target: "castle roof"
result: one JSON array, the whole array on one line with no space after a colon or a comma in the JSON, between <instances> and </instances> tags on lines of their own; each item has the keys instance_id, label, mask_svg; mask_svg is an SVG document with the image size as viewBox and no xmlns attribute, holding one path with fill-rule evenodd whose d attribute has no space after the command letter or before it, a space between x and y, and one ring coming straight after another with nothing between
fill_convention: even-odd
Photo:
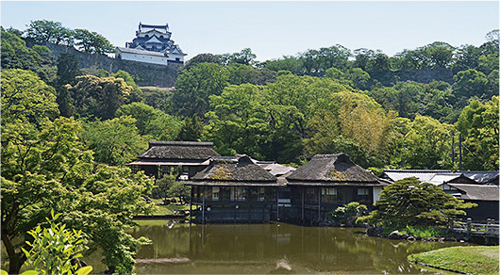
<instances>
[{"instance_id":1,"label":"castle roof","mask_svg":"<svg viewBox=\"0 0 500 275\"><path fill-rule=\"evenodd\" d=\"M163 33L167 33L169 27L168 24L162 25L153 25L139 23L139 31L142 32L146 32L154 30L156 30L159 32Z\"/></svg>"}]
</instances>

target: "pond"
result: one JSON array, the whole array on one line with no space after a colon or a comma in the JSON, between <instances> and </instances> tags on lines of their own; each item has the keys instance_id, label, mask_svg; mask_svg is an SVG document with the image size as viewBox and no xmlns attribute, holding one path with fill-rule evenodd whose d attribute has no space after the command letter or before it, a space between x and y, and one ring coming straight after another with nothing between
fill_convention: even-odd
<instances>
[{"instance_id":1,"label":"pond","mask_svg":"<svg viewBox=\"0 0 500 275\"><path fill-rule=\"evenodd\" d=\"M135 269L138 274L289 274L333 273L366 274L400 273L407 274L424 273L435 274L435 271L425 270L420 266L407 262L407 255L441 248L468 244L453 242L412 242L369 237L364 234L365 229L319 227L304 227L280 223L262 224L218 224L208 225L170 224L166 221L143 221L141 226L130 230L130 234L136 237L145 236L152 240L152 244L140 248ZM90 260L89 264L94 265L96 271L102 271L98 261Z\"/></svg>"}]
</instances>

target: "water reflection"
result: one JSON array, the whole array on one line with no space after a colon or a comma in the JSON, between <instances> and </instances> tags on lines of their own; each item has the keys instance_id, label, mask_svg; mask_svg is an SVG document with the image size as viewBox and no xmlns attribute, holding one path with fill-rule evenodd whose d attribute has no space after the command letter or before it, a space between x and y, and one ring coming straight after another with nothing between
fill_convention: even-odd
<instances>
[{"instance_id":1,"label":"water reflection","mask_svg":"<svg viewBox=\"0 0 500 275\"><path fill-rule=\"evenodd\" d=\"M145 236L153 241L152 245L142 247L138 254L137 273L142 274L169 274L204 273L231 274L324 273L358 273L362 274L403 273L425 273L420 266L414 266L406 261L407 255L449 246L464 245L459 243L433 243L398 241L367 237L361 229L302 227L286 224L214 225L199 225L179 224L172 226L163 221L161 225L140 226L130 233L136 237Z\"/></svg>"}]
</instances>

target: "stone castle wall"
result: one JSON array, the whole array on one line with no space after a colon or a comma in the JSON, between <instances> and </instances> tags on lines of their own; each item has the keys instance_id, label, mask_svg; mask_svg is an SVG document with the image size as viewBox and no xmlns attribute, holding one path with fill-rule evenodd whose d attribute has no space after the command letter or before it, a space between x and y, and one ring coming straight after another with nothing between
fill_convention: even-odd
<instances>
[{"instance_id":1,"label":"stone castle wall","mask_svg":"<svg viewBox=\"0 0 500 275\"><path fill-rule=\"evenodd\" d=\"M46 46L50 49L55 56L58 57L63 53L70 53L75 55L78 59L80 68L90 68L94 67L105 70L113 74L119 70L127 71L134 79L137 85L142 86L170 87L174 87L177 77L178 71L182 65L178 64L171 64L167 66L163 65L150 64L146 63L112 58L102 55L82 53L71 47L61 45L47 44Z\"/></svg>"}]
</instances>

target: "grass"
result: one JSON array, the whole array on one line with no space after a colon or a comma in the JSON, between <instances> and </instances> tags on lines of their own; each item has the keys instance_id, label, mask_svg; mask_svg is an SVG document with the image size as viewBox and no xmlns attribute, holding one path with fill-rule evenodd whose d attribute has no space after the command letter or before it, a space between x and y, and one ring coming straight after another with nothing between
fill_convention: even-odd
<instances>
[{"instance_id":1,"label":"grass","mask_svg":"<svg viewBox=\"0 0 500 275\"><path fill-rule=\"evenodd\" d=\"M407 226L405 229L400 230L400 232L404 234L405 233L409 235L412 235L416 237L427 238L435 238L443 236L442 230L440 228L428 227Z\"/></svg>"},{"instance_id":2,"label":"grass","mask_svg":"<svg viewBox=\"0 0 500 275\"><path fill-rule=\"evenodd\" d=\"M467 247L453 247L440 249L417 254L409 255L408 259L413 262L441 269L472 274L499 274L499 246L469 246Z\"/></svg>"},{"instance_id":3,"label":"grass","mask_svg":"<svg viewBox=\"0 0 500 275\"><path fill-rule=\"evenodd\" d=\"M152 215L172 215L174 210L189 210L189 205L171 204L167 205L163 205L163 200L161 199L153 199L154 204L155 202L155 207L154 211Z\"/></svg>"}]
</instances>

